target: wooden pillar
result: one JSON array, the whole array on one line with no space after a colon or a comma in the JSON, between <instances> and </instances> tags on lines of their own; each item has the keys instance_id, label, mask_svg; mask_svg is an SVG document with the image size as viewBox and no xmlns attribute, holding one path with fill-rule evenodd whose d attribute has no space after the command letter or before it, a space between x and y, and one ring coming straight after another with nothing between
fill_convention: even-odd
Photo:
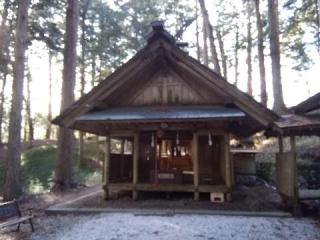
<instances>
[{"instance_id":1,"label":"wooden pillar","mask_svg":"<svg viewBox=\"0 0 320 240\"><path fill-rule=\"evenodd\" d=\"M283 153L284 149L283 144L283 139L282 135L279 135L278 138L279 152L279 153Z\"/></svg>"},{"instance_id":2,"label":"wooden pillar","mask_svg":"<svg viewBox=\"0 0 320 240\"><path fill-rule=\"evenodd\" d=\"M192 145L192 154L193 164L194 180L193 178L194 186L194 200L198 201L199 199L199 167L198 150L198 135L195 131L193 134Z\"/></svg>"},{"instance_id":3,"label":"wooden pillar","mask_svg":"<svg viewBox=\"0 0 320 240\"><path fill-rule=\"evenodd\" d=\"M229 191L231 191L232 185L232 177L231 173L232 171L231 166L230 149L230 143L229 134L225 134L224 137L224 148L225 166L225 171L226 169L225 176L225 182L227 187ZM231 201L231 192L228 192L226 195L226 199L227 201Z\"/></svg>"},{"instance_id":4,"label":"wooden pillar","mask_svg":"<svg viewBox=\"0 0 320 240\"><path fill-rule=\"evenodd\" d=\"M294 164L293 171L294 171L293 174L293 209L294 215L300 215L300 209L299 198L298 179L298 169L296 155L296 145L295 136L290 136L290 140L291 150L293 158L293 166Z\"/></svg>"},{"instance_id":5,"label":"wooden pillar","mask_svg":"<svg viewBox=\"0 0 320 240\"><path fill-rule=\"evenodd\" d=\"M110 136L108 136L106 137L105 152L104 166L103 171L103 184L104 194L104 198L106 201L109 197L109 191L108 187L109 181L109 175L110 157Z\"/></svg>"},{"instance_id":6,"label":"wooden pillar","mask_svg":"<svg viewBox=\"0 0 320 240\"><path fill-rule=\"evenodd\" d=\"M133 159L133 189L132 194L133 200L137 200L138 196L138 192L136 188L136 186L138 182L138 168L139 150L139 134L137 133L134 134L134 138Z\"/></svg>"}]
</instances>

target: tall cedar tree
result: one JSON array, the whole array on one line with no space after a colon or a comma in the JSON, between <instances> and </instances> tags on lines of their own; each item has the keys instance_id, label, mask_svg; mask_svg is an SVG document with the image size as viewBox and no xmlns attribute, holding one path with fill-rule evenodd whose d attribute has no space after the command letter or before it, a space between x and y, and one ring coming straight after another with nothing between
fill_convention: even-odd
<instances>
[{"instance_id":1,"label":"tall cedar tree","mask_svg":"<svg viewBox=\"0 0 320 240\"><path fill-rule=\"evenodd\" d=\"M226 56L224 44L223 37L221 33L219 28L217 27L216 31L217 35L217 38L220 51L221 60L223 72L223 76L226 80L228 79L227 74L227 56Z\"/></svg>"},{"instance_id":2,"label":"tall cedar tree","mask_svg":"<svg viewBox=\"0 0 320 240\"><path fill-rule=\"evenodd\" d=\"M48 57L49 61L48 68L49 69L48 74L48 94L49 98L48 105L48 109L47 122L45 138L48 140L51 139L52 131L51 120L52 122L52 64L53 54L51 49L49 49L48 52Z\"/></svg>"},{"instance_id":3,"label":"tall cedar tree","mask_svg":"<svg viewBox=\"0 0 320 240\"><path fill-rule=\"evenodd\" d=\"M86 50L86 37L85 33L86 29L86 23L87 13L89 8L90 0L85 0L81 1L80 21L81 35L80 41L81 47L80 68L80 92L81 96L83 96L85 92L85 70L86 66L85 62ZM79 136L79 164L80 168L85 168L86 164L87 166L86 160L84 156L84 139L85 135L84 133L80 131Z\"/></svg>"},{"instance_id":4,"label":"tall cedar tree","mask_svg":"<svg viewBox=\"0 0 320 240\"><path fill-rule=\"evenodd\" d=\"M34 125L32 116L31 103L31 91L30 87L32 80L31 71L29 65L27 67L27 71L26 80L27 78L26 85L26 96L25 101L26 119L26 123L27 127L26 128L26 132L29 133L25 135L27 135L26 141L27 140L29 144L32 144L32 142L34 139Z\"/></svg>"},{"instance_id":5,"label":"tall cedar tree","mask_svg":"<svg viewBox=\"0 0 320 240\"><path fill-rule=\"evenodd\" d=\"M213 29L209 19L208 13L206 8L204 0L199 0L199 2L203 18L204 24L207 34L209 40L209 44L211 53L212 61L214 65L214 70L218 73L220 74L221 72L219 63L218 56L214 40Z\"/></svg>"},{"instance_id":6,"label":"tall cedar tree","mask_svg":"<svg viewBox=\"0 0 320 240\"><path fill-rule=\"evenodd\" d=\"M25 52L27 44L27 26L28 14L29 0L18 1L16 30L15 43L15 55L14 72L12 90L12 102L10 115L8 143L6 170L6 177L4 193L4 200L11 200L21 195L22 191L20 176L21 152L21 130L23 95L24 67L25 69Z\"/></svg>"},{"instance_id":7,"label":"tall cedar tree","mask_svg":"<svg viewBox=\"0 0 320 240\"><path fill-rule=\"evenodd\" d=\"M234 66L235 74L235 78L234 85L237 86L238 86L239 72L238 68L239 64L239 51L240 47L239 40L239 28L237 24L236 26L235 40L234 53L235 62Z\"/></svg>"},{"instance_id":8,"label":"tall cedar tree","mask_svg":"<svg viewBox=\"0 0 320 240\"><path fill-rule=\"evenodd\" d=\"M208 66L209 65L208 54L208 41L207 30L204 20L203 21L203 26L202 24L203 28L203 59L204 65Z\"/></svg>"},{"instance_id":9,"label":"tall cedar tree","mask_svg":"<svg viewBox=\"0 0 320 240\"><path fill-rule=\"evenodd\" d=\"M77 37L77 33L79 18L79 5L78 0L68 0L67 3L66 23L65 44L64 50L63 71L62 97L61 106L61 112L71 105L74 101L74 91L76 72L76 53ZM55 171L55 181L54 190L64 190L72 187L73 181L73 155L74 150L73 131L64 127L60 127L58 135L58 154L56 162Z\"/></svg>"},{"instance_id":10,"label":"tall cedar tree","mask_svg":"<svg viewBox=\"0 0 320 240\"><path fill-rule=\"evenodd\" d=\"M267 99L266 80L265 68L264 51L264 44L263 33L263 29L260 11L260 0L254 0L255 7L256 23L257 30L258 36L257 35L258 43L258 58L259 64L260 84L260 91L261 103L265 106L267 106Z\"/></svg>"},{"instance_id":11,"label":"tall cedar tree","mask_svg":"<svg viewBox=\"0 0 320 240\"><path fill-rule=\"evenodd\" d=\"M195 14L196 22L196 46L197 60L200 61L200 51L199 36L199 21L198 6L198 0L196 0L196 7L195 12L196 10Z\"/></svg>"},{"instance_id":12,"label":"tall cedar tree","mask_svg":"<svg viewBox=\"0 0 320 240\"><path fill-rule=\"evenodd\" d=\"M269 31L270 47L270 51L272 67L273 94L274 100L273 110L278 113L283 113L286 109L283 98L283 94L281 78L280 50L279 33L279 25L278 4L278 0L268 0L268 13Z\"/></svg>"},{"instance_id":13,"label":"tall cedar tree","mask_svg":"<svg viewBox=\"0 0 320 240\"><path fill-rule=\"evenodd\" d=\"M247 84L247 93L251 96L253 96L252 81L252 43L251 20L252 9L251 6L251 1L247 1L247 24L247 77L248 75Z\"/></svg>"},{"instance_id":14,"label":"tall cedar tree","mask_svg":"<svg viewBox=\"0 0 320 240\"><path fill-rule=\"evenodd\" d=\"M9 27L7 26L9 9L10 5L10 1L9 0L5 0L3 4L2 19L1 18L0 33L0 67L2 71L2 84L0 94L0 143L2 143L3 137L2 130L4 115L5 90L6 87L9 68L8 66L10 57L9 56L10 49L9 48L11 35L13 28L11 22Z\"/></svg>"}]
</instances>

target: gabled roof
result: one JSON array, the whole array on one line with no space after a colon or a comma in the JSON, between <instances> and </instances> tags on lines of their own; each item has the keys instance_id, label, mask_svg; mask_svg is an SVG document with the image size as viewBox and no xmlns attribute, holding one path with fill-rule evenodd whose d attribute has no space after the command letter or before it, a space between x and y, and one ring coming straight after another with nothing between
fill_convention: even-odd
<instances>
[{"instance_id":1,"label":"gabled roof","mask_svg":"<svg viewBox=\"0 0 320 240\"><path fill-rule=\"evenodd\" d=\"M301 114L305 114L314 110L320 109L320 92L316 94L309 98L297 105L293 107L292 106L292 110L296 113Z\"/></svg>"},{"instance_id":2,"label":"gabled roof","mask_svg":"<svg viewBox=\"0 0 320 240\"><path fill-rule=\"evenodd\" d=\"M315 135L320 136L320 93L318 93L295 106L291 108L292 112L289 114L281 115L281 117L276 121L274 123L277 128L280 129L282 135L289 136L304 136ZM278 134L278 132L273 130L268 130L265 134L270 136Z\"/></svg>"},{"instance_id":3,"label":"gabled roof","mask_svg":"<svg viewBox=\"0 0 320 240\"><path fill-rule=\"evenodd\" d=\"M157 23L153 28L152 32L147 36L148 44L126 63L119 68L88 93L62 112L57 118L53 120L54 124L72 128L76 120L82 115L101 107L108 108L108 102L111 102L119 96L119 93L129 91L133 86L138 85L142 78L149 78L157 72L169 67L174 68L176 72L185 78L191 78L194 85L201 87L212 92L212 94L217 93L224 96L225 104L231 104L237 107L247 114L250 118L254 119L264 128L272 126L274 121L278 119L278 115L268 109L248 95L244 93L228 82L219 74L205 66L178 48L172 36L166 32L161 24Z\"/></svg>"}]
</instances>

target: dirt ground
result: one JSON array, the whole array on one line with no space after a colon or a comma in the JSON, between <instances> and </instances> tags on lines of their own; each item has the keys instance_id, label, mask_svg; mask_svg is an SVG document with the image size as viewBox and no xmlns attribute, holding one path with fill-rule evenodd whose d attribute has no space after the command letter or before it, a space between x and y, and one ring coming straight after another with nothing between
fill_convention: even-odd
<instances>
[{"instance_id":1,"label":"dirt ground","mask_svg":"<svg viewBox=\"0 0 320 240\"><path fill-rule=\"evenodd\" d=\"M34 216L34 219L36 223L36 232L46 227L40 223L47 220L48 216L45 214L45 210L50 206L77 198L84 195L97 191L102 188L99 186L94 187L79 187L63 193L49 193L37 195L25 195L19 199L19 205L21 210L23 214L27 212L27 210L31 209ZM30 235L30 228L28 224L23 225L22 231L18 232L15 231L16 227L9 228L4 230L0 229L0 240L17 240L24 239ZM2 197L0 195L0 202L2 201Z\"/></svg>"},{"instance_id":2,"label":"dirt ground","mask_svg":"<svg viewBox=\"0 0 320 240\"><path fill-rule=\"evenodd\" d=\"M314 221L306 219L297 220L293 219L268 218L207 216L194 215L154 216L135 216L131 214L106 214L77 217L71 215L62 217L56 216L46 216L44 210L48 207L60 203L76 199L79 197L99 191L101 187L97 186L88 188L79 188L63 194L51 193L35 196L25 196L21 201L22 210L33 208L36 233L32 234L29 225L24 225L21 232L16 232L14 227L5 230L0 233L0 240L19 240L24 239L37 240L64 239L68 240L77 239L132 239L140 228L142 232L141 239L259 239L313 239L320 239L319 228ZM200 202L192 201L192 194L187 195L171 194L171 196L152 194L141 194L139 201L132 201L130 197L125 195L116 200L103 201L101 193L76 203L73 207L100 207L149 209L147 208L200 209L237 210L252 211L278 211L282 209L278 194L271 187L246 187L242 186L235 189L232 203L216 204L210 203L209 196L203 195ZM302 230L294 238L290 237L296 228ZM273 234L274 238L268 238L268 234L265 234L266 229ZM115 225L107 225L115 219ZM165 232L168 227L173 234ZM150 220L154 225L150 228ZM225 224L231 228L224 228ZM95 228L98 234L93 233ZM240 230L244 232L237 235ZM96 224L100 224L98 230ZM188 226L193 226L190 230ZM103 232L108 230L108 234ZM239 235L239 238L234 237Z\"/></svg>"},{"instance_id":3,"label":"dirt ground","mask_svg":"<svg viewBox=\"0 0 320 240\"><path fill-rule=\"evenodd\" d=\"M282 240L286 239L295 240L313 240L320 239L320 230L319 226L314 220L303 218L298 219L290 218L251 217L221 216L187 215L161 216L154 215L150 216L133 215L129 213L113 213L84 216L75 216L51 217L40 219L36 219L36 225L37 231L31 235L30 234L20 235L20 239L35 240L127 240L131 239L148 240L174 240L178 239L189 240L269 240ZM2 240L16 240L14 236L4 233L0 238ZM28 231L27 226L25 226L24 231Z\"/></svg>"}]
</instances>

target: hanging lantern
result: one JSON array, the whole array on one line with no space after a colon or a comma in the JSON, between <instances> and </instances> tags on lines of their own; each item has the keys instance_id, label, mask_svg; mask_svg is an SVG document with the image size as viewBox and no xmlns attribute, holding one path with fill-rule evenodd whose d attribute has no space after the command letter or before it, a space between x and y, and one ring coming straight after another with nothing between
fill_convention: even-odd
<instances>
[{"instance_id":1,"label":"hanging lantern","mask_svg":"<svg viewBox=\"0 0 320 240\"><path fill-rule=\"evenodd\" d=\"M209 130L208 135L208 145L211 146L213 145L212 136Z\"/></svg>"},{"instance_id":2,"label":"hanging lantern","mask_svg":"<svg viewBox=\"0 0 320 240\"><path fill-rule=\"evenodd\" d=\"M176 145L179 145L180 141L179 140L179 133L177 131L176 138Z\"/></svg>"},{"instance_id":3,"label":"hanging lantern","mask_svg":"<svg viewBox=\"0 0 320 240\"><path fill-rule=\"evenodd\" d=\"M154 147L155 145L154 134L152 132L151 141L151 147Z\"/></svg>"}]
</instances>

